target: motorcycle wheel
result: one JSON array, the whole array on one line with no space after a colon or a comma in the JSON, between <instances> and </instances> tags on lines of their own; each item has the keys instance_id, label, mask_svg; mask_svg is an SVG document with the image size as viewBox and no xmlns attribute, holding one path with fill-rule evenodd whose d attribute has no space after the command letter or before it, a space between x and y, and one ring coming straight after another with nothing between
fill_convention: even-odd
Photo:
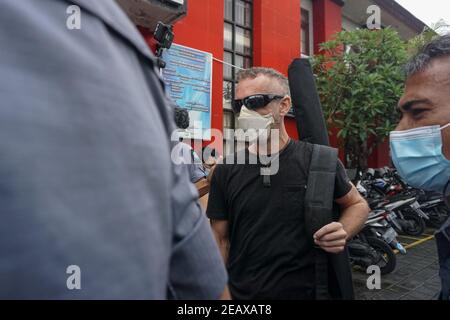
<instances>
[{"instance_id":1,"label":"motorcycle wheel","mask_svg":"<svg viewBox=\"0 0 450 320\"><path fill-rule=\"evenodd\" d=\"M425 223L424 219L413 212L403 212L404 220L411 223L411 226L404 228L403 232L408 235L414 236L418 236L422 235L425 231L426 226Z\"/></svg>"},{"instance_id":2,"label":"motorcycle wheel","mask_svg":"<svg viewBox=\"0 0 450 320\"><path fill-rule=\"evenodd\" d=\"M385 241L375 237L367 237L367 241L370 246L377 252L379 259L378 261L374 261L374 264L380 267L380 271L382 275L388 274L395 270L396 264L396 256L391 248Z\"/></svg>"},{"instance_id":3,"label":"motorcycle wheel","mask_svg":"<svg viewBox=\"0 0 450 320\"><path fill-rule=\"evenodd\" d=\"M438 206L431 209L429 213L430 220L428 222L427 220L427 225L433 228L438 229L442 226L442 225L448 218L448 211L446 207Z\"/></svg>"}]
</instances>

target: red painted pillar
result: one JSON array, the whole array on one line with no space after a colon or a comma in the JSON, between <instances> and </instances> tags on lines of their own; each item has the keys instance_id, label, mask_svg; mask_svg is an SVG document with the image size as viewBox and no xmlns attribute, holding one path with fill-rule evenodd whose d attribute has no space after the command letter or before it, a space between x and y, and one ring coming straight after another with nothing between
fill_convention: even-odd
<instances>
[{"instance_id":1,"label":"red painted pillar","mask_svg":"<svg viewBox=\"0 0 450 320\"><path fill-rule=\"evenodd\" d=\"M223 60L223 47L224 41L223 37L224 31L224 4L223 0L194 1L189 1L187 16L174 25L175 43L211 53L217 59ZM223 87L223 65L213 60L212 99L211 122L212 128L216 129L223 130Z\"/></svg>"},{"instance_id":2,"label":"red painted pillar","mask_svg":"<svg viewBox=\"0 0 450 320\"><path fill-rule=\"evenodd\" d=\"M253 23L253 42L254 66L270 67L275 69L286 75L289 65L293 59L300 57L300 47L301 9L299 0L285 0L281 1L265 0L253 1L254 22ZM293 118L287 118L285 122L289 135L294 138L298 139L296 124Z\"/></svg>"},{"instance_id":3,"label":"red painted pillar","mask_svg":"<svg viewBox=\"0 0 450 320\"><path fill-rule=\"evenodd\" d=\"M223 0L209 0L207 1L189 1L188 11L187 16L174 25L174 35L175 33L174 43L182 45L211 53L217 59L223 60L223 45L224 41L223 37L224 27L224 4ZM223 130L222 86L223 76L223 65L214 61L213 62L211 125L213 129ZM146 40L150 47L154 46L151 33L141 28L141 32Z\"/></svg>"},{"instance_id":4,"label":"red painted pillar","mask_svg":"<svg viewBox=\"0 0 450 320\"><path fill-rule=\"evenodd\" d=\"M321 43L331 40L336 33L342 31L342 10L343 2L339 0L313 0L313 18L314 40L314 50L315 54L319 54L319 48ZM330 144L335 147L338 147L337 130L331 127ZM343 150L340 150L339 155L343 161L345 156Z\"/></svg>"},{"instance_id":5,"label":"red painted pillar","mask_svg":"<svg viewBox=\"0 0 450 320\"><path fill-rule=\"evenodd\" d=\"M368 162L368 166L372 168L378 168L386 166L391 166L390 150L389 143L389 138L386 138L386 140L376 148L373 152L369 157Z\"/></svg>"},{"instance_id":6,"label":"red painted pillar","mask_svg":"<svg viewBox=\"0 0 450 320\"><path fill-rule=\"evenodd\" d=\"M319 45L322 43L332 39L333 35L338 32L342 31L342 8L343 4L344 4L342 0L313 0L313 14L314 22L313 20L314 36L314 51L316 54L319 53Z\"/></svg>"},{"instance_id":7,"label":"red painted pillar","mask_svg":"<svg viewBox=\"0 0 450 320\"><path fill-rule=\"evenodd\" d=\"M300 0L285 0L281 2L270 0L262 0L260 1L254 1L254 30L253 34L254 38L253 42L254 50L254 65L274 68L283 73L287 73L287 69L292 60L300 56Z\"/></svg>"}]
</instances>

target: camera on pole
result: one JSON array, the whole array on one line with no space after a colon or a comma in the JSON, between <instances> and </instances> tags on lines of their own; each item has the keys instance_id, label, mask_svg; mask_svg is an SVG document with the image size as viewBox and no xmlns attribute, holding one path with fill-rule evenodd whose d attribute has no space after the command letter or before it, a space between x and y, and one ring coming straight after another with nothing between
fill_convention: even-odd
<instances>
[{"instance_id":1,"label":"camera on pole","mask_svg":"<svg viewBox=\"0 0 450 320\"><path fill-rule=\"evenodd\" d=\"M174 35L172 25L186 16L187 10L188 0L116 0L123 10L136 25L144 28L150 32L150 36L153 32L153 39L150 40L150 45L158 60L158 68L163 69L166 64L161 57L165 49L169 49L173 41Z\"/></svg>"},{"instance_id":2,"label":"camera on pole","mask_svg":"<svg viewBox=\"0 0 450 320\"><path fill-rule=\"evenodd\" d=\"M173 42L174 37L173 28L171 25L167 25L161 22L159 22L156 27L154 34L154 38L157 42L156 56L158 60L158 65L161 69L165 68L166 64L161 57L164 50L170 48Z\"/></svg>"}]
</instances>

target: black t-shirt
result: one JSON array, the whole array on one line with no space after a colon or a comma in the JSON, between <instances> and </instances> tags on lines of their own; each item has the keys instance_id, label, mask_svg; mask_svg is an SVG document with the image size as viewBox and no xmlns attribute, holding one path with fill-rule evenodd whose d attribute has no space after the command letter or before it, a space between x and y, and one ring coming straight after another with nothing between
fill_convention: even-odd
<instances>
[{"instance_id":1,"label":"black t-shirt","mask_svg":"<svg viewBox=\"0 0 450 320\"><path fill-rule=\"evenodd\" d=\"M229 234L230 248L227 266L229 274L229 286L234 299L312 299L314 295L314 266L313 249L305 234L303 205L312 149L312 144L291 140L279 155L279 169L277 174L270 176L271 187L264 187L263 177L260 173L261 163L249 164L248 158L257 158L246 150L233 156L235 163L237 158L245 156L248 164L221 164L216 167L212 180L207 211L209 219L225 220L229 221ZM339 160L335 184L335 199L345 196L351 188L346 172Z\"/></svg>"}]
</instances>

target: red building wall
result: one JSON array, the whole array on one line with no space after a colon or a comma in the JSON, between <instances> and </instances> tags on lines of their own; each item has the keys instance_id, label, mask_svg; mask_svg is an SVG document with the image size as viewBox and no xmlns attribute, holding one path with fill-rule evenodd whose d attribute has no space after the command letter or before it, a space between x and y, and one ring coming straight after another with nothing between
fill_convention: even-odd
<instances>
[{"instance_id":1,"label":"red building wall","mask_svg":"<svg viewBox=\"0 0 450 320\"><path fill-rule=\"evenodd\" d=\"M287 75L287 69L292 60L300 56L301 48L300 36L301 32L301 0L285 0L281 1L265 0L254 0L253 5L253 66L271 67ZM188 13L186 17L174 25L175 42L183 45L212 53L214 57L223 61L224 0L190 0L188 6ZM314 28L316 28L316 21L321 30L315 38L324 41L337 31L337 26L341 26L341 7L330 0L315 0L314 16L321 17L317 10L326 10L322 18L314 20ZM212 127L221 130L223 129L222 89L223 71L223 65L215 60L213 67ZM285 122L288 133L292 137L298 139L298 135L295 120L288 117ZM151 35L143 33L149 43ZM320 21L324 18L335 20L331 22Z\"/></svg>"},{"instance_id":2,"label":"red building wall","mask_svg":"<svg viewBox=\"0 0 450 320\"><path fill-rule=\"evenodd\" d=\"M301 47L300 35L301 31L301 0L284 0L280 1L266 0L253 0L253 66L271 67L285 74L292 59L300 57ZM188 4L188 15L174 26L175 43L183 45L212 53L215 58L223 60L224 6L224 0L190 0ZM334 34L342 30L342 2L338 0L313 0L313 8L314 52L318 53L319 44L332 38ZM223 74L223 65L215 60L213 64L212 97L212 128L223 130L222 86ZM386 143L376 151L370 160L370 165L375 167L388 164L389 158ZM289 135L294 138L298 138L296 124L293 118L287 118L285 122ZM336 130L332 130L330 141L333 146L337 146ZM151 36L143 32L148 42ZM341 151L340 156L342 160L345 154Z\"/></svg>"},{"instance_id":3,"label":"red building wall","mask_svg":"<svg viewBox=\"0 0 450 320\"><path fill-rule=\"evenodd\" d=\"M262 0L258 1L254 1L254 17L253 28L254 38L253 42L254 52L254 65L257 66L271 67L287 75L288 67L292 60L300 56L301 48L300 36L301 32L300 28L301 24L301 8L300 0L283 0L282 2L269 0ZM286 118L285 122L288 133L292 137L298 139L297 127L294 119L290 118Z\"/></svg>"},{"instance_id":4,"label":"red building wall","mask_svg":"<svg viewBox=\"0 0 450 320\"><path fill-rule=\"evenodd\" d=\"M190 0L188 4L188 15L174 26L175 42L179 44L212 53L215 58L223 60L223 49L224 41L223 37L224 29L224 0L210 0L206 1L198 0ZM212 128L223 130L223 110L222 106L223 96L222 90L223 72L223 65L213 60L212 87L212 101L211 122Z\"/></svg>"},{"instance_id":5,"label":"red building wall","mask_svg":"<svg viewBox=\"0 0 450 320\"><path fill-rule=\"evenodd\" d=\"M329 40L333 37L333 35L342 30L342 7L338 2L329 0L315 0L313 3L314 21L313 19L314 41L314 53L319 55L320 49L320 44ZM331 127L330 144L334 147L338 147L337 130L332 128ZM344 152L340 148L339 155L342 161L345 157Z\"/></svg>"},{"instance_id":6,"label":"red building wall","mask_svg":"<svg viewBox=\"0 0 450 320\"><path fill-rule=\"evenodd\" d=\"M186 16L174 25L175 43L211 53L213 57L223 61L224 31L224 0L189 0L188 5L188 12ZM223 110L222 106L223 100L222 86L223 76L223 64L213 60L212 84L211 127L223 131ZM150 44L152 35L145 31L141 30L148 44ZM204 144L209 144L205 140Z\"/></svg>"},{"instance_id":7,"label":"red building wall","mask_svg":"<svg viewBox=\"0 0 450 320\"><path fill-rule=\"evenodd\" d=\"M331 39L333 35L342 30L342 6L339 1L327 0L313 0L313 14L314 22L313 20L314 40L314 51L316 54L319 53L319 44Z\"/></svg>"},{"instance_id":8,"label":"red building wall","mask_svg":"<svg viewBox=\"0 0 450 320\"><path fill-rule=\"evenodd\" d=\"M387 138L382 144L377 147L369 158L368 161L368 166L372 168L375 168L387 166L391 166L390 150L389 143L389 139Z\"/></svg>"}]
</instances>

